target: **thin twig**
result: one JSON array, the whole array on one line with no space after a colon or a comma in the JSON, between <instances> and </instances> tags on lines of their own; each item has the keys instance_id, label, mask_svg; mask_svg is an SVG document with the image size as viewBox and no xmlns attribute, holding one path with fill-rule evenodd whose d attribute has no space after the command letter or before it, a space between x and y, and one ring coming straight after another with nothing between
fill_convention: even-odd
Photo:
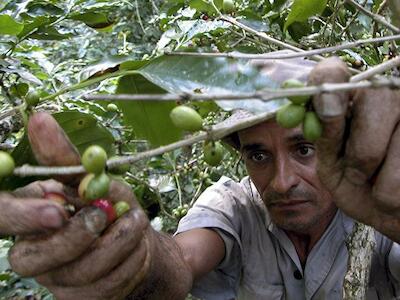
<instances>
[{"instance_id":1,"label":"thin twig","mask_svg":"<svg viewBox=\"0 0 400 300\"><path fill-rule=\"evenodd\" d=\"M15 146L12 145L7 143L0 143L0 150L10 150L14 149Z\"/></svg>"},{"instance_id":2,"label":"thin twig","mask_svg":"<svg viewBox=\"0 0 400 300\"><path fill-rule=\"evenodd\" d=\"M400 33L400 28L397 27L385 20L385 18L379 15L373 13L362 6L355 1L353 0L346 0L346 2L347 2L354 6L359 10L377 22L381 24L386 27L392 31L396 33Z\"/></svg>"},{"instance_id":3,"label":"thin twig","mask_svg":"<svg viewBox=\"0 0 400 300\"><path fill-rule=\"evenodd\" d=\"M8 110L4 112L0 113L0 121L1 121L7 118L8 117L12 116L19 112L20 108L19 106L15 107L14 107L9 110Z\"/></svg>"},{"instance_id":4,"label":"thin twig","mask_svg":"<svg viewBox=\"0 0 400 300\"><path fill-rule=\"evenodd\" d=\"M41 99L41 103L43 101L51 100L63 94L86 87L91 85L102 81L108 79L120 76L130 75L140 73L136 70L122 70L116 72L104 74L104 75L92 78L82 82L80 82L71 86L66 87L53 94L52 94Z\"/></svg>"},{"instance_id":5,"label":"thin twig","mask_svg":"<svg viewBox=\"0 0 400 300\"><path fill-rule=\"evenodd\" d=\"M398 35L389 36L385 37L373 38L344 43L340 45L329 47L304 51L299 53L295 53L275 54L272 52L264 54L258 54L236 53L207 53L185 52L165 52L166 55L186 56L205 57L223 57L235 59L288 59L313 56L327 53L331 53L346 49L353 48L357 47L364 44L376 43L380 43L388 41L400 40L400 34Z\"/></svg>"},{"instance_id":6,"label":"thin twig","mask_svg":"<svg viewBox=\"0 0 400 300\"><path fill-rule=\"evenodd\" d=\"M333 44L332 43L333 38L336 34L335 29L336 25L340 25L338 21L337 23L336 20L338 13L339 8L340 10L340 4L339 6L340 0L336 0L334 6L334 10L330 17L329 18L330 21L332 21L331 28L331 33L329 37L328 44L329 45Z\"/></svg>"},{"instance_id":7,"label":"thin twig","mask_svg":"<svg viewBox=\"0 0 400 300\"><path fill-rule=\"evenodd\" d=\"M400 78L392 77L388 77L386 78L381 78L371 81L343 83L327 83L317 86L309 86L301 88L275 89L264 89L260 91L248 93L239 93L235 92L200 94L191 94L187 93L177 94L134 94L100 95L89 95L85 97L86 100L125 101L180 101L184 102L187 101L216 100L229 100L258 99L266 101L274 99L298 95L314 95L325 92L333 92L364 88L379 87L400 87Z\"/></svg>"},{"instance_id":8,"label":"thin twig","mask_svg":"<svg viewBox=\"0 0 400 300\"><path fill-rule=\"evenodd\" d=\"M359 74L353 76L350 80L350 82L356 82L369 79L378 74L381 74L387 71L396 67L400 66L400 57L397 57L393 59L380 64L371 68L366 71Z\"/></svg>"},{"instance_id":9,"label":"thin twig","mask_svg":"<svg viewBox=\"0 0 400 300\"><path fill-rule=\"evenodd\" d=\"M135 0L136 13L138 20L138 21L143 32L146 33L146 31L142 22L141 16L139 10L139 8L137 0Z\"/></svg>"},{"instance_id":10,"label":"thin twig","mask_svg":"<svg viewBox=\"0 0 400 300\"><path fill-rule=\"evenodd\" d=\"M244 30L258 36L259 37L269 42L277 45L283 48L292 50L296 52L303 52L304 50L284 42L278 40L269 36L263 32L258 31L239 22L235 19L231 17L224 15L220 16L221 21L222 20L231 23L231 24L243 29Z\"/></svg>"},{"instance_id":11,"label":"thin twig","mask_svg":"<svg viewBox=\"0 0 400 300\"><path fill-rule=\"evenodd\" d=\"M346 25L339 37L341 39L344 33L346 33L350 39L350 36L348 32L348 30L353 23L357 18L360 12L358 9L352 16L350 20L347 23L346 21ZM364 0L363 4L362 5L364 6L366 4L367 0Z\"/></svg>"}]
</instances>

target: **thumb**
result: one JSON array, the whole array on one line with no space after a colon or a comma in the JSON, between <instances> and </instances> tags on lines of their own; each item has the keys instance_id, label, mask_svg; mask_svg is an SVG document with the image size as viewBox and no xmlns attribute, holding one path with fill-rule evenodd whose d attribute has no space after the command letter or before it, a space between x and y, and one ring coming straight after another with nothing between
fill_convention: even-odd
<instances>
[{"instance_id":1,"label":"thumb","mask_svg":"<svg viewBox=\"0 0 400 300\"><path fill-rule=\"evenodd\" d=\"M39 164L46 166L65 166L80 165L80 156L78 151L74 145L73 145L64 131L50 114L43 112L38 112L31 116L28 123L28 135L31 147L34 155ZM61 176L55 179L57 179L65 183L70 183L76 181L76 176Z\"/></svg>"},{"instance_id":2,"label":"thumb","mask_svg":"<svg viewBox=\"0 0 400 300\"><path fill-rule=\"evenodd\" d=\"M322 136L317 142L319 160L319 170L321 178L325 178L330 181L324 183L331 187L336 187L340 180L341 172L341 160L338 158L343 147L343 138L346 126L346 116L349 104L349 92L336 92L334 93L322 93L313 97L313 105L323 125L323 132ZM325 83L337 83L346 82L350 79L350 74L346 65L338 58L333 57L324 60L317 65L311 72L309 76L309 85L319 85Z\"/></svg>"}]
</instances>

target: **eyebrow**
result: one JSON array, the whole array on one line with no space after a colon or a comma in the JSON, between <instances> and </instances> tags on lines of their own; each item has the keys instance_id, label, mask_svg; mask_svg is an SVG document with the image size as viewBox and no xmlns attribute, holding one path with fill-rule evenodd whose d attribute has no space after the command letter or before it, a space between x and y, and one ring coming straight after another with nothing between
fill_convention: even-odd
<instances>
[{"instance_id":1,"label":"eyebrow","mask_svg":"<svg viewBox=\"0 0 400 300\"><path fill-rule=\"evenodd\" d=\"M264 144L255 142L257 143L247 144L245 144L240 147L240 152L254 151L257 150L265 150L265 146ZM307 141L302 133L296 133L291 136L287 137L286 140L289 143L295 143L306 142Z\"/></svg>"},{"instance_id":2,"label":"eyebrow","mask_svg":"<svg viewBox=\"0 0 400 300\"><path fill-rule=\"evenodd\" d=\"M244 145L240 147L240 152L244 152L258 150L264 149L264 145L260 143L255 143L251 144L244 144Z\"/></svg>"},{"instance_id":3,"label":"eyebrow","mask_svg":"<svg viewBox=\"0 0 400 300\"><path fill-rule=\"evenodd\" d=\"M306 140L303 134L301 133L297 133L292 136L289 136L286 140L289 142L302 142L306 141Z\"/></svg>"}]
</instances>

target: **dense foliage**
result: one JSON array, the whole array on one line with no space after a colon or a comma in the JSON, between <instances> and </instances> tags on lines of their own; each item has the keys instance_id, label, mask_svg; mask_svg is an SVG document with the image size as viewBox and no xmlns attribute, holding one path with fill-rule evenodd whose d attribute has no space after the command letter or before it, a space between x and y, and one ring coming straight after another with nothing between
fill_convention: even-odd
<instances>
[{"instance_id":1,"label":"dense foliage","mask_svg":"<svg viewBox=\"0 0 400 300\"><path fill-rule=\"evenodd\" d=\"M367 38L392 35L392 30L363 13L349 1L335 0L236 0L229 10L222 0L212 3L206 0L137 0L133 1L75 0L64 1L52 0L5 0L0 3L0 149L10 151L18 165L35 164L24 131L26 120L33 111L51 111L81 152L91 144L101 144L110 155L122 156L130 155L186 138L188 134L173 126L168 113L180 102L116 101L117 109L109 107L107 101L85 101L84 96L95 93L160 94L171 92L204 93L237 92L253 92L266 86L275 87L274 82L259 73L244 60L162 55L170 51L195 52L224 52L265 53L283 48L264 39L257 33L264 32L276 39L304 50L331 46ZM154 226L168 232L173 232L179 219L183 216L204 189L224 175L238 179L245 175L240 159L232 149L226 149L222 163L215 167L206 165L200 143L131 164L128 172L120 175L131 184L140 202L147 212ZM6 254L12 243L12 238L0 241L0 299L52 299L51 295L30 279L22 279L8 269ZM395 41L365 45L337 52L351 67L361 71L395 57L399 49ZM203 116L208 126L223 120L234 107L268 109L268 105L259 100L243 101L225 101L191 102L192 106ZM399 26L397 1L359 0L359 4ZM14 176L0 181L0 188L6 191L38 178L34 177L22 178ZM254 31L250 32L218 18L221 10Z\"/></svg>"}]
</instances>

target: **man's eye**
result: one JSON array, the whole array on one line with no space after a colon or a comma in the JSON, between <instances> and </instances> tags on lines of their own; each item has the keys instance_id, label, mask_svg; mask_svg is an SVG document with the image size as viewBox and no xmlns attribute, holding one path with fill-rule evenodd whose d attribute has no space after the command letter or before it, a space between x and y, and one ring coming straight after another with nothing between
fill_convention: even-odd
<instances>
[{"instance_id":1,"label":"man's eye","mask_svg":"<svg viewBox=\"0 0 400 300\"><path fill-rule=\"evenodd\" d=\"M305 157L309 157L313 155L315 151L314 147L313 147L306 145L302 145L304 146L300 146L297 151L300 156Z\"/></svg>"},{"instance_id":2,"label":"man's eye","mask_svg":"<svg viewBox=\"0 0 400 300\"><path fill-rule=\"evenodd\" d=\"M250 159L254 162L262 162L266 161L269 157L267 154L258 152L259 153L254 153L249 156Z\"/></svg>"}]
</instances>

